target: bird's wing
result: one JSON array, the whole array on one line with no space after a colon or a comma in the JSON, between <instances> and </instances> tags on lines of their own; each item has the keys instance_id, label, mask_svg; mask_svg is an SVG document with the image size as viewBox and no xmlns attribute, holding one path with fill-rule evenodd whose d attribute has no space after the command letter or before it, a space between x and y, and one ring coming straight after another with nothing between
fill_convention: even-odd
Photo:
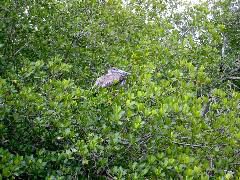
<instances>
[{"instance_id":1,"label":"bird's wing","mask_svg":"<svg viewBox=\"0 0 240 180\"><path fill-rule=\"evenodd\" d=\"M119 75L113 74L115 75L111 74L106 74L106 75L99 77L96 81L95 85L102 87L106 87L111 85L117 82L121 81L122 77Z\"/></svg>"}]
</instances>

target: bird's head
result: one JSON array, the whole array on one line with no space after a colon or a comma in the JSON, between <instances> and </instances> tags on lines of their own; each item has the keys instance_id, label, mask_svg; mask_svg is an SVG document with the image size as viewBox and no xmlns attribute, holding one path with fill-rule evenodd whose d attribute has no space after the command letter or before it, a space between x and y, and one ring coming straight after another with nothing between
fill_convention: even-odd
<instances>
[{"instance_id":1,"label":"bird's head","mask_svg":"<svg viewBox=\"0 0 240 180\"><path fill-rule=\"evenodd\" d=\"M111 67L108 71L108 73L115 73L120 74L125 76L131 74L129 73L124 71L116 68L114 66L112 69Z\"/></svg>"}]
</instances>

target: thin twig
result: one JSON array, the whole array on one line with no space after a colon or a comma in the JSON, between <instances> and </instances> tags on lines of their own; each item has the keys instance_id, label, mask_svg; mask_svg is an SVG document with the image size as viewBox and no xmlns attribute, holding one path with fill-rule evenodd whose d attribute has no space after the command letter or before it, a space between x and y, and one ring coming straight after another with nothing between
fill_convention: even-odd
<instances>
[{"instance_id":1,"label":"thin twig","mask_svg":"<svg viewBox=\"0 0 240 180\"><path fill-rule=\"evenodd\" d=\"M231 81L231 85L238 89L239 91L240 89L240 87L239 87L233 83Z\"/></svg>"},{"instance_id":2,"label":"thin twig","mask_svg":"<svg viewBox=\"0 0 240 180\"><path fill-rule=\"evenodd\" d=\"M26 43L14 53L14 56L18 54L28 43Z\"/></svg>"}]
</instances>

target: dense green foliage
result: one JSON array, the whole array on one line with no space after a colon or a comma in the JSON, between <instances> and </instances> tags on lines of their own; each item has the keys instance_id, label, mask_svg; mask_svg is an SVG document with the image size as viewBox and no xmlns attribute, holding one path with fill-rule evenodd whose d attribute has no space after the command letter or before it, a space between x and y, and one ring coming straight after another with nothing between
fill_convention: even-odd
<instances>
[{"instance_id":1,"label":"dense green foliage","mask_svg":"<svg viewBox=\"0 0 240 180\"><path fill-rule=\"evenodd\" d=\"M226 29L225 33L227 37L229 42L228 44L230 53L232 53L232 51L237 54L239 54L240 48L240 33L238 29L240 28L240 8L239 10L240 1L236 1L236 2L231 4L232 11L228 12L228 17L227 15L224 19L226 25ZM236 8L237 7L239 8Z\"/></svg>"},{"instance_id":2,"label":"dense green foliage","mask_svg":"<svg viewBox=\"0 0 240 180\"><path fill-rule=\"evenodd\" d=\"M206 17L212 13L206 4L192 6L183 13L173 11L169 16L169 1L132 1L126 5L119 1L85 1L75 0L67 1L47 0L36 3L36 1L20 1L2 0L0 8L0 127L0 178L31 178L63 179L70 178L149 179L197 179L222 178L229 179L240 176L239 162L240 132L239 90L234 88L229 80L220 78L224 76L219 65L226 60L221 57L221 48L223 43L222 34L231 28L225 24L226 21L212 20ZM125 86L114 86L107 88L93 88L94 81L112 65L132 73ZM216 4L218 9L225 8L222 4ZM234 49L235 44L231 41Z\"/></svg>"}]
</instances>

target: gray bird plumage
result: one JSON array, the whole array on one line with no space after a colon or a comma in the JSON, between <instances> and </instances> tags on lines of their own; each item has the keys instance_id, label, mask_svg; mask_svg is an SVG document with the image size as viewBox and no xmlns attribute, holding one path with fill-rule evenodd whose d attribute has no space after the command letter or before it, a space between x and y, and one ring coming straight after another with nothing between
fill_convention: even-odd
<instances>
[{"instance_id":1,"label":"gray bird plumage","mask_svg":"<svg viewBox=\"0 0 240 180\"><path fill-rule=\"evenodd\" d=\"M126 79L127 75L131 74L129 73L124 71L116 68L110 68L108 71L108 73L98 78L95 83L95 86L103 87L107 87L117 83L125 84L124 83Z\"/></svg>"}]
</instances>

